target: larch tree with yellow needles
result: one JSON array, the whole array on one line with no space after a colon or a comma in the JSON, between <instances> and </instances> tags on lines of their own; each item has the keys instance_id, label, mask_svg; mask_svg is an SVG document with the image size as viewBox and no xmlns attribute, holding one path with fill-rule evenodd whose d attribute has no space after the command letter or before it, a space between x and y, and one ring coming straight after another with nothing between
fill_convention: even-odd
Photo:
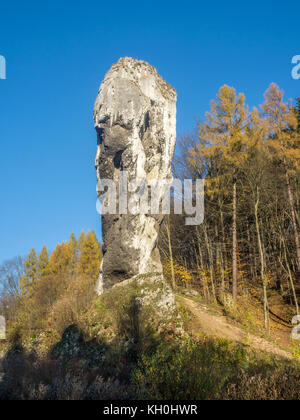
<instances>
[{"instance_id":1,"label":"larch tree with yellow needles","mask_svg":"<svg viewBox=\"0 0 300 420\"><path fill-rule=\"evenodd\" d=\"M261 106L268 130L269 144L274 158L284 166L286 187L294 233L294 237L296 250L298 269L300 272L300 244L298 228L296 218L293 194L290 181L290 176L294 174L300 167L300 137L297 131L298 124L297 115L291 104L283 101L284 94L275 83L272 83L264 95L265 100L262 106Z\"/></svg>"},{"instance_id":2,"label":"larch tree with yellow needles","mask_svg":"<svg viewBox=\"0 0 300 420\"><path fill-rule=\"evenodd\" d=\"M101 256L101 248L96 236L94 232L90 231L85 235L81 237L79 244L80 251L80 255L78 263L78 274L91 277L91 278L96 280L98 276L99 272Z\"/></svg>"},{"instance_id":3,"label":"larch tree with yellow needles","mask_svg":"<svg viewBox=\"0 0 300 420\"><path fill-rule=\"evenodd\" d=\"M206 121L199 124L199 141L190 153L190 163L195 169L199 164L203 167L203 158L204 160L206 179L206 193L212 195L221 191L226 195L226 190L231 183L232 191L232 295L235 300L237 296L238 280L238 256L237 227L237 183L240 166L244 158L244 152L246 140L246 130L248 122L248 110L245 104L245 97L243 93L237 94L234 88L224 85L218 92L216 100L211 102L211 106L210 111L206 113Z\"/></svg>"}]
</instances>

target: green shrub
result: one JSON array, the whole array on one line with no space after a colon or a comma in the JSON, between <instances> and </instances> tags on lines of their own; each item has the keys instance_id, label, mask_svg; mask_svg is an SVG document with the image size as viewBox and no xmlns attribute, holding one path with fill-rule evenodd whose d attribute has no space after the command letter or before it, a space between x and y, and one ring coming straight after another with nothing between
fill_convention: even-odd
<instances>
[{"instance_id":1,"label":"green shrub","mask_svg":"<svg viewBox=\"0 0 300 420\"><path fill-rule=\"evenodd\" d=\"M217 398L225 384L234 374L236 367L247 366L247 358L245 350L240 346L236 346L231 343L224 340L220 341L208 340L202 342L190 340L183 340L180 344L167 347L165 342L158 347L157 351L150 355L142 355L138 368L133 375L133 382L138 388L140 394L146 398L152 399L189 400L201 400Z\"/></svg>"}]
</instances>

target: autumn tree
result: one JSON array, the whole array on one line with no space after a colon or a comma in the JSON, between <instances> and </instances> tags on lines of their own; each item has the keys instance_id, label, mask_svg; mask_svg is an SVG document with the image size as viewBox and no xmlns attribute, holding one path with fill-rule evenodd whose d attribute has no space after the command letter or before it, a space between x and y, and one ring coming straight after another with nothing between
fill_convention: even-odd
<instances>
[{"instance_id":1,"label":"autumn tree","mask_svg":"<svg viewBox=\"0 0 300 420\"><path fill-rule=\"evenodd\" d=\"M296 99L295 112L297 120L297 132L300 133L300 98L298 98Z\"/></svg>"},{"instance_id":2,"label":"autumn tree","mask_svg":"<svg viewBox=\"0 0 300 420\"><path fill-rule=\"evenodd\" d=\"M24 262L24 270L25 272L21 279L21 283L20 287L22 291L23 294L29 293L31 288L33 287L38 275L38 258L36 252L34 248L32 248Z\"/></svg>"},{"instance_id":3,"label":"autumn tree","mask_svg":"<svg viewBox=\"0 0 300 420\"><path fill-rule=\"evenodd\" d=\"M41 278L48 274L49 255L48 252L47 247L44 245L38 258L37 269L37 274L39 278Z\"/></svg>"},{"instance_id":4,"label":"autumn tree","mask_svg":"<svg viewBox=\"0 0 300 420\"><path fill-rule=\"evenodd\" d=\"M98 276L99 272L101 256L101 250L100 245L94 232L90 230L86 235L81 233L79 243L80 254L78 262L78 274L81 275L88 276L96 280Z\"/></svg>"},{"instance_id":5,"label":"autumn tree","mask_svg":"<svg viewBox=\"0 0 300 420\"><path fill-rule=\"evenodd\" d=\"M227 87L223 87L213 102L204 122L198 125L198 137L192 132L179 140L180 149L175 163L174 174L187 178L205 178L205 219L203 224L191 230L184 226L184 219L172 214L169 220L170 242L166 233L160 243L162 254L168 260L170 255L168 243L171 242L173 265L181 264L193 273L192 283L198 282L205 298L209 299L222 296L223 291L227 289L230 279L233 279L233 294L235 294L238 266L239 286L241 294L249 287L257 289L257 295L263 302L265 327L269 326L269 298L273 298L270 289L274 288L286 298L287 295L298 314L299 279L297 243L300 201L299 134L297 130L299 118L299 99L295 105L284 102L283 94L277 86L272 84L265 95L265 101L260 111L255 108L249 113L244 101Z\"/></svg>"},{"instance_id":6,"label":"autumn tree","mask_svg":"<svg viewBox=\"0 0 300 420\"><path fill-rule=\"evenodd\" d=\"M243 153L245 146L245 131L247 126L248 116L248 112L245 102L245 96L241 93L237 95L234 88L225 85L219 89L216 101L211 101L211 105L210 112L206 112L206 121L199 124L199 141L190 153L190 161L193 167L198 167L205 168L206 181L206 192L213 196L216 192L219 197L219 204L223 202L222 193L226 193L226 189L229 185L228 180L230 180L232 191L232 292L234 300L237 296L238 265L237 234L237 180L239 171L239 167L244 157ZM221 205L221 220L223 217ZM224 232L224 226L222 226L222 232Z\"/></svg>"},{"instance_id":7,"label":"autumn tree","mask_svg":"<svg viewBox=\"0 0 300 420\"><path fill-rule=\"evenodd\" d=\"M80 250L78 242L74 233L72 233L69 239L68 245L70 257L69 264L69 270L70 274L72 277L76 276L77 272L77 268L80 254Z\"/></svg>"},{"instance_id":8,"label":"autumn tree","mask_svg":"<svg viewBox=\"0 0 300 420\"><path fill-rule=\"evenodd\" d=\"M244 151L244 161L241 168L241 172L243 179L244 189L244 193L247 193L249 187L249 195L251 198L249 207L252 211L255 227L260 263L260 270L263 292L264 322L265 330L268 326L269 316L267 291L266 268L266 260L264 251L262 233L261 228L260 211L262 204L262 196L265 192L269 183L268 174L268 166L269 162L265 159L267 155L266 135L266 126L255 107L249 117L249 123L246 130L247 136L247 145Z\"/></svg>"},{"instance_id":9,"label":"autumn tree","mask_svg":"<svg viewBox=\"0 0 300 420\"><path fill-rule=\"evenodd\" d=\"M263 112L264 117L268 127L268 134L270 139L269 143L274 153L274 157L278 160L278 163L282 162L285 172L285 178L287 194L289 202L296 250L298 269L300 271L300 243L295 211L293 191L292 190L290 180L290 174L299 168L300 161L299 136L295 131L297 127L298 121L291 103L285 103L283 99L284 94L275 83L272 83L264 95L265 101L261 107Z\"/></svg>"}]
</instances>

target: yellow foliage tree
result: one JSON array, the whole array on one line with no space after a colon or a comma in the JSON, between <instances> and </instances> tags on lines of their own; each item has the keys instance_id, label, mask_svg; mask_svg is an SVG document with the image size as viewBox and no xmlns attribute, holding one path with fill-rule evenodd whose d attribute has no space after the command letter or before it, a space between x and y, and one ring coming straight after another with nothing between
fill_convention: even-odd
<instances>
[{"instance_id":1,"label":"yellow foliage tree","mask_svg":"<svg viewBox=\"0 0 300 420\"><path fill-rule=\"evenodd\" d=\"M247 140L246 134L248 123L248 109L245 104L245 96L241 93L237 95L234 88L225 85L219 89L216 101L211 101L211 111L206 113L206 121L199 124L199 143L190 151L190 163L197 173L197 166L200 165L200 172L203 173L203 165L205 165L204 171L206 174L206 190L207 194L212 195L221 191L226 194L229 185L232 184L232 195L233 215L232 231L233 243L232 247L233 261L233 297L236 298L237 294L237 279L238 275L237 262L237 176L239 168L245 158L245 151ZM219 202L221 210L222 205Z\"/></svg>"},{"instance_id":2,"label":"yellow foliage tree","mask_svg":"<svg viewBox=\"0 0 300 420\"><path fill-rule=\"evenodd\" d=\"M32 248L27 257L24 263L25 274L24 275L20 280L20 288L23 295L28 294L30 293L35 281L36 281L38 273L38 260L36 252L34 248Z\"/></svg>"},{"instance_id":3,"label":"yellow foliage tree","mask_svg":"<svg viewBox=\"0 0 300 420\"><path fill-rule=\"evenodd\" d=\"M293 193L291 188L290 179L290 175L300 169L300 137L297 131L298 125L297 115L291 103L284 103L284 92L273 82L264 94L265 101L261 107L268 131L269 144L273 152L275 158L283 163L285 172L285 180L294 232L294 236L297 256L298 269L300 272L300 243L298 229L296 219Z\"/></svg>"},{"instance_id":4,"label":"yellow foliage tree","mask_svg":"<svg viewBox=\"0 0 300 420\"><path fill-rule=\"evenodd\" d=\"M80 254L78 262L78 274L81 275L90 277L96 280L98 276L101 258L101 250L100 245L94 232L90 231L85 235L81 234L79 244Z\"/></svg>"}]
</instances>

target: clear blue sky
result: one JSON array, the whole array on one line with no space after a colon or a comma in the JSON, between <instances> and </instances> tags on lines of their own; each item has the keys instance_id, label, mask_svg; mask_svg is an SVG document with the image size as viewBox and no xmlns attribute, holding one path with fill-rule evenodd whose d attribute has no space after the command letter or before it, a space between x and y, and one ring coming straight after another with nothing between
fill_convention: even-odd
<instances>
[{"instance_id":1,"label":"clear blue sky","mask_svg":"<svg viewBox=\"0 0 300 420\"><path fill-rule=\"evenodd\" d=\"M212 2L190 1L88 1L54 1L46 2L29 1L0 2L0 54L7 59L7 80L0 80L0 139L1 143L0 164L1 194L0 217L0 261L18 255L25 255L33 246L39 251L44 243L52 250L57 243L68 238L72 230L78 235L82 229L94 229L100 236L100 221L95 209L96 198L94 160L96 145L92 116L93 105L99 85L110 66L122 56L130 56L149 61L178 91L178 117L177 130L179 135L193 128L196 119L203 116L219 87L226 83L245 93L250 107L261 102L263 93L272 81L276 82L285 90L287 97L300 96L300 81L291 79L291 58L300 52L299 22L300 10L299 1L280 2L268 1L216 1Z\"/></svg>"}]
</instances>

